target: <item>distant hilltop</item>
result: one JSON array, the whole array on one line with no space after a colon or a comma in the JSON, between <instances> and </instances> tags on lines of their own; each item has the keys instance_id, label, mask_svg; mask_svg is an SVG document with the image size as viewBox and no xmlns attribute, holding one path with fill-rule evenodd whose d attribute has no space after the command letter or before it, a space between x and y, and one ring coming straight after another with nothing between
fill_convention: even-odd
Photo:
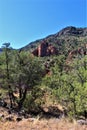
<instances>
[{"instance_id":1,"label":"distant hilltop","mask_svg":"<svg viewBox=\"0 0 87 130\"><path fill-rule=\"evenodd\" d=\"M21 48L21 50L31 50L35 48L45 40L46 41L50 44L50 43L53 44L59 44L57 43L61 44L61 41L63 44L63 42L72 37L73 37L73 40L76 36L76 38L79 37L87 37L87 27L81 28L82 27L78 28L71 26L67 26L69 27L64 28L55 34L50 35L45 38L36 40L37 41L32 42Z\"/></svg>"},{"instance_id":2,"label":"distant hilltop","mask_svg":"<svg viewBox=\"0 0 87 130\"><path fill-rule=\"evenodd\" d=\"M35 41L30 43L24 47L19 50L23 50L30 51L33 55L43 57L43 56L58 55L64 54L64 55L68 56L71 51L72 53L74 52L72 51L77 52L77 49L79 53L83 50L86 55L85 45L86 47L87 45L87 27L83 28L79 27L81 28L77 28L72 26L69 26L61 30L55 34L50 35L45 38L41 39Z\"/></svg>"},{"instance_id":3,"label":"distant hilltop","mask_svg":"<svg viewBox=\"0 0 87 130\"><path fill-rule=\"evenodd\" d=\"M68 26L70 27L67 27L63 29L59 32L56 34L59 36L67 36L65 35L69 36L71 35L74 36L87 36L87 28L77 28L72 26Z\"/></svg>"}]
</instances>

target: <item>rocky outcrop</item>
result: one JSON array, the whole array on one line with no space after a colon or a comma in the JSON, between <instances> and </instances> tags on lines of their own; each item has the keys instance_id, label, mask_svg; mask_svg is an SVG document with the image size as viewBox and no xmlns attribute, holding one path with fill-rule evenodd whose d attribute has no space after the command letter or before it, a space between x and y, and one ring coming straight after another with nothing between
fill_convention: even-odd
<instances>
[{"instance_id":1,"label":"rocky outcrop","mask_svg":"<svg viewBox=\"0 0 87 130\"><path fill-rule=\"evenodd\" d=\"M69 52L66 62L67 63L71 62L73 58L77 57L78 56L87 55L87 45L86 43L84 47L81 47L77 49L75 49Z\"/></svg>"},{"instance_id":2,"label":"rocky outcrop","mask_svg":"<svg viewBox=\"0 0 87 130\"><path fill-rule=\"evenodd\" d=\"M87 125L87 120L79 119L81 120L77 120L77 123L81 125Z\"/></svg>"},{"instance_id":3,"label":"rocky outcrop","mask_svg":"<svg viewBox=\"0 0 87 130\"><path fill-rule=\"evenodd\" d=\"M67 36L65 35L70 36L68 35L77 36L86 36L87 34L87 28L77 28L72 26L68 26L70 27L67 27L63 29L59 32L58 33L57 35L62 36Z\"/></svg>"},{"instance_id":4,"label":"rocky outcrop","mask_svg":"<svg viewBox=\"0 0 87 130\"><path fill-rule=\"evenodd\" d=\"M42 43L38 46L39 47L35 49L32 53L33 55L41 57L47 56L54 55L58 54L57 48L52 45L47 43L46 41L42 41Z\"/></svg>"}]
</instances>

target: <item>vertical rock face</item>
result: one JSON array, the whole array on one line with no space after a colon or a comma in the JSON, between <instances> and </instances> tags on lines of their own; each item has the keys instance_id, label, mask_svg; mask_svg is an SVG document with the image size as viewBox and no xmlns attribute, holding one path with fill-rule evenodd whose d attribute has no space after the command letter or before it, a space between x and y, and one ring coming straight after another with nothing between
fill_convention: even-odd
<instances>
[{"instance_id":1,"label":"vertical rock face","mask_svg":"<svg viewBox=\"0 0 87 130\"><path fill-rule=\"evenodd\" d=\"M57 47L55 47L50 44L49 44L45 41L43 41L39 46L39 47L35 49L32 53L33 55L41 57L47 56L54 55L58 54L58 52L56 48Z\"/></svg>"},{"instance_id":2,"label":"vertical rock face","mask_svg":"<svg viewBox=\"0 0 87 130\"><path fill-rule=\"evenodd\" d=\"M39 45L38 50L38 56L42 57L47 55L47 53L48 43L44 41L44 42L41 43L41 45Z\"/></svg>"}]
</instances>

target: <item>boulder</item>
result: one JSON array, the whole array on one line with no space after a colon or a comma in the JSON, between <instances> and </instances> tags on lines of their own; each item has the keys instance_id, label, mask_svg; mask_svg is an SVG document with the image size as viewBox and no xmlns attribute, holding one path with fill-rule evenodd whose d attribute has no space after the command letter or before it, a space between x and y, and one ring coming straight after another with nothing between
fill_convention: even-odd
<instances>
[{"instance_id":1,"label":"boulder","mask_svg":"<svg viewBox=\"0 0 87 130\"><path fill-rule=\"evenodd\" d=\"M87 125L87 120L79 119L81 120L77 120L77 123L81 125Z\"/></svg>"}]
</instances>

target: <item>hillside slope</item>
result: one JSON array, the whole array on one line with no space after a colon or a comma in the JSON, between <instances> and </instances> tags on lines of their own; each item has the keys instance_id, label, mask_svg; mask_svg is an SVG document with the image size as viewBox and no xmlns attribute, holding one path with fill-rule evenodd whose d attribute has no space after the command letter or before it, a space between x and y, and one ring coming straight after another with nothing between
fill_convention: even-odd
<instances>
[{"instance_id":1,"label":"hillside slope","mask_svg":"<svg viewBox=\"0 0 87 130\"><path fill-rule=\"evenodd\" d=\"M87 27L85 28L77 28L72 26L68 26L70 27L67 27L61 30L55 34L47 36L46 38L40 39L30 43L24 47L20 49L23 50L29 51L31 52L35 50L41 43L42 45L42 42L44 42L48 44L48 45L52 45L54 48L55 46L58 52L58 54L63 54L68 55L69 52L75 49L78 49L80 46L80 48L85 46L87 43Z\"/></svg>"}]
</instances>

